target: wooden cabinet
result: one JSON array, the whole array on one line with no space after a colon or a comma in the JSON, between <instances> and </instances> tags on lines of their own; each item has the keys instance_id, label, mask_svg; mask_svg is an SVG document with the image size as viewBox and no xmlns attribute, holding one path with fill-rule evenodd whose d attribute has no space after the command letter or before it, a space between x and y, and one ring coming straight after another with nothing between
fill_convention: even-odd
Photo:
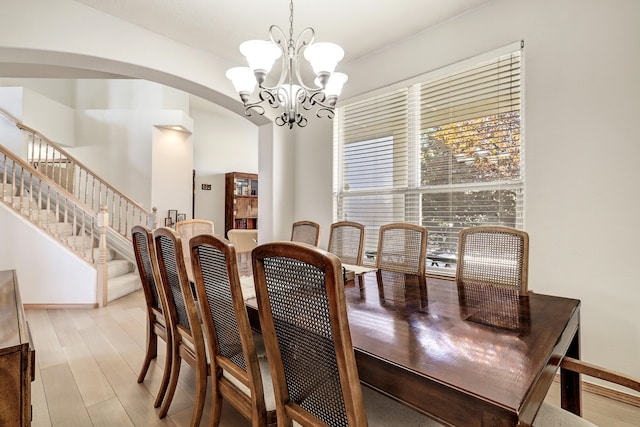
<instances>
[{"instance_id":1,"label":"wooden cabinet","mask_svg":"<svg viewBox=\"0 0 640 427\"><path fill-rule=\"evenodd\" d=\"M249 173L231 172L225 175L225 236L229 229L257 229L258 213L258 175Z\"/></svg>"},{"instance_id":2,"label":"wooden cabinet","mask_svg":"<svg viewBox=\"0 0 640 427\"><path fill-rule=\"evenodd\" d=\"M25 318L17 281L15 271L0 271L0 426L31 426L31 382L35 377L35 354Z\"/></svg>"}]
</instances>

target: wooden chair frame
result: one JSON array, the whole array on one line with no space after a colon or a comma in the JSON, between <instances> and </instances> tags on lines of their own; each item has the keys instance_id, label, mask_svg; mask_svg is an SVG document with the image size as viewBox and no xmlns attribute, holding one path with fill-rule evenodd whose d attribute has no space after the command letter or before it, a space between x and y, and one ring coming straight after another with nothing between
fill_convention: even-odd
<instances>
[{"instance_id":1,"label":"wooden chair frame","mask_svg":"<svg viewBox=\"0 0 640 427\"><path fill-rule=\"evenodd\" d=\"M303 426L326 426L322 421L290 400L286 383L285 374L272 314L270 298L268 292L264 264L265 258L278 257L290 258L313 266L324 271L327 298L328 298L330 321L338 367L339 380L343 391L345 408L349 426L356 427L367 427L367 421L347 316L341 265L340 260L334 255L320 249L294 242L275 242L258 246L252 253L253 266L260 320L273 380L277 407L278 425L290 426L293 419Z\"/></svg>"},{"instance_id":2,"label":"wooden chair frame","mask_svg":"<svg viewBox=\"0 0 640 427\"><path fill-rule=\"evenodd\" d=\"M146 227L138 225L133 227L131 232L134 252L145 298L147 309L146 348L145 357L137 381L139 383L143 382L150 366L151 361L157 357L158 336L164 340L166 345L166 350L164 372L156 399L153 407L159 407L162 402L166 392L171 368L171 359L172 338L164 314L167 310L166 298L158 269L158 265L152 231ZM146 247L140 245L138 238L143 239Z\"/></svg>"},{"instance_id":3,"label":"wooden chair frame","mask_svg":"<svg viewBox=\"0 0 640 427\"><path fill-rule=\"evenodd\" d=\"M190 250L189 245L189 240L193 237L200 234L214 234L214 224L211 220L197 219L190 219L177 222L175 226L175 232L180 236L184 252L183 254L185 267L190 281L193 281L193 274Z\"/></svg>"},{"instance_id":4,"label":"wooden chair frame","mask_svg":"<svg viewBox=\"0 0 640 427\"><path fill-rule=\"evenodd\" d=\"M380 227L379 232L378 245L376 259L376 268L386 270L410 274L415 274L421 276L425 276L428 233L426 227L414 224L406 223L390 223ZM409 232L413 232L420 233L420 245L418 249L418 265L409 267L405 265L391 261L387 261L386 257L390 256L392 257L397 254L388 251L385 242L385 235L389 232L397 230L405 230Z\"/></svg>"},{"instance_id":5,"label":"wooden chair frame","mask_svg":"<svg viewBox=\"0 0 640 427\"><path fill-rule=\"evenodd\" d=\"M458 246L458 257L456 269L456 281L459 286L463 285L465 280L465 252L466 242L469 237L479 234L496 234L501 233L510 235L520 239L522 247L522 259L520 271L519 290L519 294L523 296L527 295L528 289L528 267L529 245L529 235L524 231L508 227L498 226L479 226L464 229L460 231ZM496 280L496 283L500 284L500 280Z\"/></svg>"},{"instance_id":6,"label":"wooden chair frame","mask_svg":"<svg viewBox=\"0 0 640 427\"><path fill-rule=\"evenodd\" d=\"M640 380L619 372L601 367L584 361L565 356L560 363L561 373L562 376L562 370L570 371L595 378L615 384L640 392ZM533 426L546 427L541 424L536 424L536 419L540 423L545 423L549 422L555 425L577 426L592 426L593 424L585 420L580 419L582 408L569 408L573 411L577 411L579 415L575 415L571 412L563 413L564 410L556 407L550 403L544 402L539 411L538 416L534 419ZM566 394L566 389L561 389L561 398L562 402L567 400L571 401L570 397ZM543 421L537 417L545 413Z\"/></svg>"},{"instance_id":7,"label":"wooden chair frame","mask_svg":"<svg viewBox=\"0 0 640 427\"><path fill-rule=\"evenodd\" d=\"M320 226L318 223L311 221L297 221L292 224L292 228L291 241L298 242L306 243L310 244L314 246L318 246L319 240L320 230ZM315 229L315 237L314 241L300 240L297 234L297 230L308 227Z\"/></svg>"},{"instance_id":8,"label":"wooden chair frame","mask_svg":"<svg viewBox=\"0 0 640 427\"><path fill-rule=\"evenodd\" d=\"M191 255L194 270L197 299L201 310L204 328L207 337L206 342L209 350L211 371L216 373L212 377L212 404L210 426L219 426L223 398L233 405L238 411L251 421L253 427L257 427L275 424L276 420L275 410L270 412L266 410L262 377L255 345L241 289L237 265L236 250L230 242L221 237L209 235L201 235L193 238L190 245ZM213 247L218 250L224 255L226 262L226 273L229 280L230 291L247 371L242 370L236 363L221 354L218 337L213 317L215 315L210 306L203 275L199 248L205 246ZM249 389L249 396L221 374L223 370L227 372Z\"/></svg>"},{"instance_id":9,"label":"wooden chair frame","mask_svg":"<svg viewBox=\"0 0 640 427\"><path fill-rule=\"evenodd\" d=\"M172 349L171 353L172 361L168 389L160 410L159 418L164 418L167 414L177 386L182 359L196 371L196 392L191 423L192 427L198 426L202 416L205 400L207 384L207 377L211 374L207 358L202 330L195 301L184 263L182 244L180 236L171 229L163 227L154 230L154 238L160 274L167 302L167 314L166 319L172 335ZM173 261L169 254L163 254L163 240L168 240L173 247L178 284L172 283L169 273L173 266L166 264ZM183 298L188 326L181 323L175 302L175 298Z\"/></svg>"}]
</instances>

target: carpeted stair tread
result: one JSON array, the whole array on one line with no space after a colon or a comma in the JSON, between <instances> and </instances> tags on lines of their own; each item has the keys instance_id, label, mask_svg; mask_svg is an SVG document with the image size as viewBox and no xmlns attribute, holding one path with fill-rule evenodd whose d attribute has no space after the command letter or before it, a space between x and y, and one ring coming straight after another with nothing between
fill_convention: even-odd
<instances>
[{"instance_id":1,"label":"carpeted stair tread","mask_svg":"<svg viewBox=\"0 0 640 427\"><path fill-rule=\"evenodd\" d=\"M141 288L141 283L139 275L137 272L132 272L127 274L113 278L108 280L108 301L112 301L121 297L129 294Z\"/></svg>"}]
</instances>

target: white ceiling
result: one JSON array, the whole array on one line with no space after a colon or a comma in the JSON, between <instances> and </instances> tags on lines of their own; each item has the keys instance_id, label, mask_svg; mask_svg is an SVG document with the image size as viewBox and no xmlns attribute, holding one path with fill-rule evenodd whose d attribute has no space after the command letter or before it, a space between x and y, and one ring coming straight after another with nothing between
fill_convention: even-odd
<instances>
[{"instance_id":1,"label":"white ceiling","mask_svg":"<svg viewBox=\"0 0 640 427\"><path fill-rule=\"evenodd\" d=\"M249 39L268 39L268 30L271 24L279 25L288 35L289 27L289 0L284 0L74 0L80 3L193 47L209 51L244 66L244 60L238 50L239 43ZM345 63L376 51L401 39L436 25L484 4L492 0L294 0L294 38L306 27L314 27L317 41L335 42L345 49Z\"/></svg>"}]
</instances>

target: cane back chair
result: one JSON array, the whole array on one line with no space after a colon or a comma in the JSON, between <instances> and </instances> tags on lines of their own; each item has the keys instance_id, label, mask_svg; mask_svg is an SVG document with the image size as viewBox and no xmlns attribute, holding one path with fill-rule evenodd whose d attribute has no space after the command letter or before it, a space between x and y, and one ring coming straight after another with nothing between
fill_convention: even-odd
<instances>
[{"instance_id":1,"label":"cane back chair","mask_svg":"<svg viewBox=\"0 0 640 427\"><path fill-rule=\"evenodd\" d=\"M184 263L188 274L189 280L193 281L193 273L190 255L189 241L193 237L200 234L214 234L214 224L212 221L201 219L191 219L177 222L175 226L175 231L180 237L182 242L183 248Z\"/></svg>"},{"instance_id":2,"label":"cane back chair","mask_svg":"<svg viewBox=\"0 0 640 427\"><path fill-rule=\"evenodd\" d=\"M310 221L299 221L292 224L292 230L291 241L298 242L306 243L317 247L319 241L320 225L317 223Z\"/></svg>"},{"instance_id":3,"label":"cane back chair","mask_svg":"<svg viewBox=\"0 0 640 427\"><path fill-rule=\"evenodd\" d=\"M191 247L197 297L202 315L212 374L212 393L211 425L218 426L220 421L222 400L226 399L256 427L276 423L275 401L268 363L265 357L258 357L244 301L237 268L237 256L234 246L220 236L200 235L191 240Z\"/></svg>"},{"instance_id":4,"label":"cane back chair","mask_svg":"<svg viewBox=\"0 0 640 427\"><path fill-rule=\"evenodd\" d=\"M257 246L252 253L254 276L260 321L274 384L278 421L288 427L293 419L301 425L366 426L367 421L348 324L344 295L341 264L336 256L325 251L295 242L276 242Z\"/></svg>"},{"instance_id":5,"label":"cane back chair","mask_svg":"<svg viewBox=\"0 0 640 427\"><path fill-rule=\"evenodd\" d=\"M460 231L458 246L458 257L456 273L456 281L459 287L462 285L491 286L516 289L520 295L526 295L528 286L528 267L529 237L526 232L507 227L495 226L481 226L464 229Z\"/></svg>"},{"instance_id":6,"label":"cane back chair","mask_svg":"<svg viewBox=\"0 0 640 427\"><path fill-rule=\"evenodd\" d=\"M166 310L166 301L159 273L152 231L146 227L138 225L133 227L131 232L134 252L145 298L147 308L146 349L144 361L137 379L138 383L143 382L148 371L151 361L157 357L158 336L165 341L166 349L164 372L156 399L153 407L159 407L165 395L169 379L171 363L171 338L164 314Z\"/></svg>"},{"instance_id":7,"label":"cane back chair","mask_svg":"<svg viewBox=\"0 0 640 427\"><path fill-rule=\"evenodd\" d=\"M160 274L167 302L166 319L171 332L172 340L171 356L172 360L170 378L166 395L160 410L160 418L164 418L169 410L177 385L182 359L195 369L196 379L196 394L194 400L194 407L192 415L191 426L198 426L202 416L205 399L209 369L203 335L198 313L191 286L185 269L181 238L170 229L165 227L154 230L154 237Z\"/></svg>"},{"instance_id":8,"label":"cane back chair","mask_svg":"<svg viewBox=\"0 0 640 427\"><path fill-rule=\"evenodd\" d=\"M425 227L408 223L390 223L380 227L379 231L378 248L376 256L376 268L380 270L385 270L421 276L425 276L425 271L428 231Z\"/></svg>"},{"instance_id":9,"label":"cane back chair","mask_svg":"<svg viewBox=\"0 0 640 427\"><path fill-rule=\"evenodd\" d=\"M341 221L331 224L330 229L330 233L328 247L328 252L335 254L343 263L361 266L364 248L365 226L359 223L348 221Z\"/></svg>"}]
</instances>

